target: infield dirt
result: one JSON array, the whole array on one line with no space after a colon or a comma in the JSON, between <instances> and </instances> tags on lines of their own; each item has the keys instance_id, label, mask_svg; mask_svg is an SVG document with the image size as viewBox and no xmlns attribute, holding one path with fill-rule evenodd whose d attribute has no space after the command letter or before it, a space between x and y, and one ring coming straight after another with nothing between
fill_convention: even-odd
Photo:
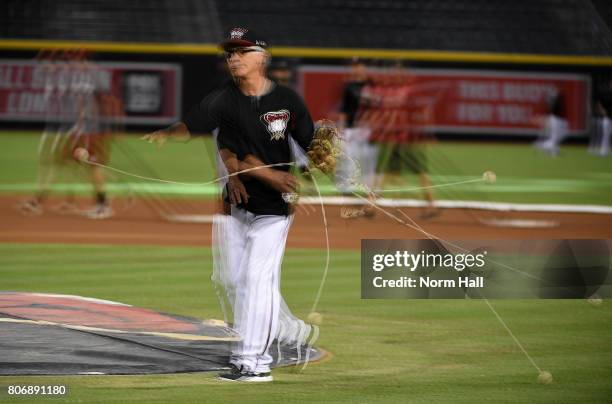
<instances>
[{"instance_id":1,"label":"infield dirt","mask_svg":"<svg viewBox=\"0 0 612 404\"><path fill-rule=\"evenodd\" d=\"M420 209L403 208L400 213L397 209L387 209L388 213L407 221L405 214L414 220L414 224L407 226L380 212L373 218L362 217L351 219L342 219L340 206L325 206L331 249L360 249L360 239L413 239L426 238L425 234L415 228L419 226L434 237L449 240L476 239L537 239L586 238L603 239L612 238L612 215L600 214L565 213L501 212L459 209L444 209L438 217L427 220L420 219ZM93 220L77 214L62 215L48 209L40 216L24 216L16 209L16 205L25 198L16 196L2 196L0 200L0 242L73 243L107 244L200 245L211 245L211 224L181 223L170 222L161 217L141 200L135 200L129 207L121 206L121 201L115 201L117 213L114 217L104 220ZM297 211L288 242L289 248L325 248L325 236L321 208L315 204ZM557 221L559 226L548 228L520 228L488 226L478 221L494 218L548 221ZM200 214L211 215L218 211L218 203L199 200L190 203L198 206ZM79 200L80 207L85 209L90 200ZM50 200L47 205L51 207L58 204L60 200Z\"/></svg>"}]
</instances>

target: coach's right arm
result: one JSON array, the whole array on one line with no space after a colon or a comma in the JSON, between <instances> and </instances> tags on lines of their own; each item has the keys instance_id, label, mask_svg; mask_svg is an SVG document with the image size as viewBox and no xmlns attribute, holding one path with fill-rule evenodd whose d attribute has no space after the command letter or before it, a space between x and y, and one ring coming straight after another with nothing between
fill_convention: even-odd
<instances>
[{"instance_id":1,"label":"coach's right arm","mask_svg":"<svg viewBox=\"0 0 612 404\"><path fill-rule=\"evenodd\" d=\"M189 110L184 120L176 123L168 127L143 136L142 139L155 144L160 147L169 139L181 142L187 142L192 138L192 134L210 134L214 129L218 127L218 117L211 105L219 94L219 91L214 91L205 97L196 105Z\"/></svg>"},{"instance_id":2,"label":"coach's right arm","mask_svg":"<svg viewBox=\"0 0 612 404\"><path fill-rule=\"evenodd\" d=\"M152 143L156 144L158 148L162 147L168 139L185 142L191 139L191 135L188 128L184 122L178 122L174 124L167 128L161 129L143 136L142 139Z\"/></svg>"}]
</instances>

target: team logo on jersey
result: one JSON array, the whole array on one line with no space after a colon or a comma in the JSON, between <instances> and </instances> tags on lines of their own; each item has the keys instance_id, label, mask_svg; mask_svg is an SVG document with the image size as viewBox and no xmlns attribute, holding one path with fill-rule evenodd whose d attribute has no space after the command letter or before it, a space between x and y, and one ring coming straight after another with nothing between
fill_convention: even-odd
<instances>
[{"instance_id":1,"label":"team logo on jersey","mask_svg":"<svg viewBox=\"0 0 612 404\"><path fill-rule=\"evenodd\" d=\"M236 27L237 28L233 28L230 32L230 38L233 39L241 39L248 30L244 28Z\"/></svg>"},{"instance_id":2,"label":"team logo on jersey","mask_svg":"<svg viewBox=\"0 0 612 404\"><path fill-rule=\"evenodd\" d=\"M267 130L271 136L271 140L280 140L285 138L285 131L287 127L290 117L290 113L287 109L283 109L275 112L268 112L260 116L260 119L265 126Z\"/></svg>"}]
</instances>

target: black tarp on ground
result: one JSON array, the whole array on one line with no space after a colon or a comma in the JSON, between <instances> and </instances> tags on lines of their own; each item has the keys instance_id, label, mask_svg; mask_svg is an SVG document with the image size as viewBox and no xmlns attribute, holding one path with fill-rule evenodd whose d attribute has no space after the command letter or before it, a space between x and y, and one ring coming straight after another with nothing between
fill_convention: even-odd
<instances>
[{"instance_id":1,"label":"black tarp on ground","mask_svg":"<svg viewBox=\"0 0 612 404\"><path fill-rule=\"evenodd\" d=\"M221 370L226 367L232 341L237 338L233 330L220 321L206 320L161 313L118 303L74 296L10 292L0 292L0 375L115 374L173 373ZM281 359L276 366L292 365L303 361L308 351L310 360L316 360L324 357L324 351L314 348L300 347L299 352L296 347L280 346ZM277 361L279 347L275 344L270 350Z\"/></svg>"}]
</instances>

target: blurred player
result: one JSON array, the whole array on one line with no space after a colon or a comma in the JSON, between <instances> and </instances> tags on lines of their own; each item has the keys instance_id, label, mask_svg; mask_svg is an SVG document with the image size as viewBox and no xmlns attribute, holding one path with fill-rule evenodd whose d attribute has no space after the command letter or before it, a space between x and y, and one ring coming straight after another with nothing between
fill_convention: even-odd
<instances>
[{"instance_id":1,"label":"blurred player","mask_svg":"<svg viewBox=\"0 0 612 404\"><path fill-rule=\"evenodd\" d=\"M568 133L568 125L565 112L565 104L563 94L559 93L553 95L546 100L547 112L540 123L542 132L539 139L535 142L534 146L552 156L558 156L560 143L564 140Z\"/></svg>"},{"instance_id":2,"label":"blurred player","mask_svg":"<svg viewBox=\"0 0 612 404\"><path fill-rule=\"evenodd\" d=\"M433 195L427 167L427 161L425 151L425 129L431 117L430 107L429 103L422 105L416 101L415 93L416 86L413 78L400 62L396 61L385 75L378 80L378 88L374 89L379 96L378 110L371 118L374 122L371 140L379 145L379 155L376 169L379 175L377 179L377 188L383 193L387 191L395 191L394 187L400 186L404 184L402 176L407 169L418 175L423 196L427 203L425 210L421 214L421 218L428 219L440 214L440 210L435 208Z\"/></svg>"},{"instance_id":3,"label":"blurred player","mask_svg":"<svg viewBox=\"0 0 612 404\"><path fill-rule=\"evenodd\" d=\"M68 176L72 174L66 168L65 148L69 137L68 133L76 119L75 112L76 108L75 83L78 76L76 66L80 52L70 49L62 52L56 51L47 52L43 49L36 58L39 64L37 69L41 69L44 73L45 126L38 147L38 159L37 188L34 197L19 205L20 212L30 215L37 215L43 213L43 207L50 192L50 187L52 183L62 176ZM71 190L66 195L66 200L53 209L60 213L73 213L77 210ZM70 157L70 161L74 162Z\"/></svg>"},{"instance_id":4,"label":"blurred player","mask_svg":"<svg viewBox=\"0 0 612 404\"><path fill-rule=\"evenodd\" d=\"M61 95L58 83L62 66L61 56L58 51L47 51L43 49L36 55L37 66L44 74L45 79L44 86L45 118L45 126L39 142L38 149L37 188L35 195L18 206L19 210L24 214L31 215L40 215L43 211L43 205L49 192L49 186L56 174L57 152L60 141L60 124L59 119L61 115L60 104Z\"/></svg>"},{"instance_id":5,"label":"blurred player","mask_svg":"<svg viewBox=\"0 0 612 404\"><path fill-rule=\"evenodd\" d=\"M377 158L377 146L368 141L371 131L369 125L363 125L364 120L358 122L358 113L362 112L366 101L367 94L363 91L368 83L368 73L366 65L361 59L353 58L350 65L350 75L344 87L341 106L338 121L338 125L342 133L343 154L340 158L336 175L336 183L339 190L346 193L355 191L355 182L363 184L368 188L372 188L374 184L375 168L375 162Z\"/></svg>"},{"instance_id":6,"label":"blurred player","mask_svg":"<svg viewBox=\"0 0 612 404\"><path fill-rule=\"evenodd\" d=\"M290 65L286 60L281 60L275 62L271 64L268 70L268 74L270 78L276 83L280 85L292 88L294 87L294 74L293 70Z\"/></svg>"},{"instance_id":7,"label":"blurred player","mask_svg":"<svg viewBox=\"0 0 612 404\"><path fill-rule=\"evenodd\" d=\"M611 136L612 138L612 121L610 117L612 116L612 80L606 77L605 84L598 86L595 101L595 125L588 151L592 154L603 157L609 155Z\"/></svg>"},{"instance_id":8,"label":"blurred player","mask_svg":"<svg viewBox=\"0 0 612 404\"><path fill-rule=\"evenodd\" d=\"M65 146L65 156L68 160L75 158L74 154L77 148L81 148L87 150L89 156L87 160L104 165L108 164L111 138L110 130L116 109L112 96L103 94L99 89L97 78L97 67L88 60L86 55L82 55L77 64L77 71L72 82L76 112L76 121L69 131L69 138ZM114 213L108 201L105 186L105 177L103 167L95 166L88 166L94 191L95 206L85 212L85 216L92 219L104 219L112 217Z\"/></svg>"},{"instance_id":9,"label":"blurred player","mask_svg":"<svg viewBox=\"0 0 612 404\"><path fill-rule=\"evenodd\" d=\"M54 51L48 54L41 52L39 58L45 79L45 127L38 148L39 161L37 189L34 197L19 205L20 211L25 214L36 215L43 213L43 205L48 197L51 183L61 175L66 179L75 177L77 168L74 153L75 149L83 148L88 151L91 160L104 164L108 161L110 122L110 115L118 115L117 104L112 96L100 94L97 90L97 71L95 66L88 61L86 52L82 49L71 49L60 54ZM90 211L86 212L87 217L98 219L112 217L112 212L106 198L104 174L100 167L91 167L91 180L95 190L96 206ZM72 192L68 192L65 201L54 209L59 213L74 213L78 211Z\"/></svg>"},{"instance_id":10,"label":"blurred player","mask_svg":"<svg viewBox=\"0 0 612 404\"><path fill-rule=\"evenodd\" d=\"M289 322L287 312L281 317L283 301L280 291L280 271L286 240L293 216L291 207L284 196L297 192L297 180L289 171L288 165L258 169L229 177L225 192L226 201L231 204L230 214L214 227L215 236L222 250L215 254L215 269L214 280L225 289L225 298L233 312L233 327L241 335L241 341L233 345L230 360L232 372L218 376L223 381L258 382L272 381L270 369L273 359L269 350L274 339L301 342L310 331L310 327L298 320ZM269 57L267 40L246 28L233 28L222 45L233 80L207 96L191 110L184 121L144 137L160 146L168 137L179 140L188 140L192 134L207 133L218 127L217 147L229 174L270 164L285 164L291 161L288 138L292 136L303 150L309 147L313 134L313 123L303 101L295 92L268 79L266 73Z\"/></svg>"}]
</instances>

